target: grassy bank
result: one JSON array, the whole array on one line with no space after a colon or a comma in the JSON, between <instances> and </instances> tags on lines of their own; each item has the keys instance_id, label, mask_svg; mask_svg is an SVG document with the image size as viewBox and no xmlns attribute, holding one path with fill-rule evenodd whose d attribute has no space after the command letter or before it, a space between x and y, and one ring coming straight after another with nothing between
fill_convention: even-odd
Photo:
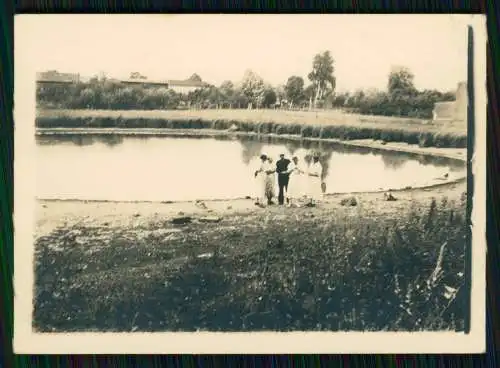
<instances>
[{"instance_id":1,"label":"grassy bank","mask_svg":"<svg viewBox=\"0 0 500 368\"><path fill-rule=\"evenodd\" d=\"M447 124L426 122L422 120L352 115L335 112L293 112L274 110L210 110L168 111L118 111L96 110L39 110L36 119L36 126L40 128L144 128L189 129L206 129L227 130L234 126L237 131L252 132L263 134L294 135L309 138L325 138L347 140L373 139L388 142L402 142L410 144L417 144L422 147L465 148L467 135L464 124L452 123Z\"/></svg>"},{"instance_id":2,"label":"grassy bank","mask_svg":"<svg viewBox=\"0 0 500 368\"><path fill-rule=\"evenodd\" d=\"M133 215L110 205L108 218L96 224L97 213L86 222L82 221L85 211L70 209L72 216L64 216L60 226L39 236L36 241L36 290L34 306L34 325L41 331L100 330L126 331L193 330L386 330L463 329L464 303L468 298L463 292L464 252L466 228L464 199L459 196L431 201L426 191L420 191L427 197L419 200L417 194L405 199L404 193L398 194L398 201L388 202L361 197L356 207L340 207L338 198L320 208L285 209L276 207L226 213L218 224L194 221L186 225L173 225L165 214L149 217L141 210ZM47 211L56 211L58 205L49 203ZM459 289L456 294L450 288Z\"/></svg>"}]
</instances>

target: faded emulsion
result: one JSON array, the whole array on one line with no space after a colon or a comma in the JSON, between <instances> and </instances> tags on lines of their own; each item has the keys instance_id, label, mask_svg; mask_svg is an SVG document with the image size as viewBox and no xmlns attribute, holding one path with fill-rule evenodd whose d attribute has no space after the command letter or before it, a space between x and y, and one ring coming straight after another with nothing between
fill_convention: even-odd
<instances>
[{"instance_id":1,"label":"faded emulsion","mask_svg":"<svg viewBox=\"0 0 500 368\"><path fill-rule=\"evenodd\" d=\"M255 182L252 173L258 162L260 153L264 153L276 160L282 152L289 158L296 156L307 166L311 161L310 152L320 149L322 153L320 160L323 166L323 179L326 184L326 193L347 193L379 191L429 186L460 178L465 176L465 165L460 161L442 158L388 151L377 151L368 148L350 147L340 144L307 141L303 142L287 141L283 139L215 138L137 137L113 135L75 135L66 136L60 135L37 136L37 198L42 199L64 199L126 201L181 201L243 198L254 194Z\"/></svg>"},{"instance_id":2,"label":"faded emulsion","mask_svg":"<svg viewBox=\"0 0 500 368\"><path fill-rule=\"evenodd\" d=\"M471 217L474 91L471 70L465 82L465 68L465 37L455 36L467 27L444 20L442 31L431 30L427 23L384 20L370 27L364 22L315 20L315 41L295 36L277 17L268 24L269 30L281 29L272 38L262 37L254 46L236 41L228 54L226 38L217 53L215 40L203 52L196 23L187 28L198 34L194 40L177 26L181 42L133 55L150 55L150 64L162 60L155 76L142 58L133 61L119 50L136 32L115 32L116 44L107 43L99 53L91 49L103 40L95 36L88 46L78 48L87 55L104 55L85 62L101 64L98 75L75 65L51 65L55 59L37 65L34 163L35 214L31 331L50 333L93 332L370 332L448 332L457 336L469 332L471 316ZM241 24L252 31L243 39L250 40L258 26L242 18ZM60 48L62 61L72 59L69 43ZM280 46L283 50L271 57L261 51L266 43L270 52ZM182 60L188 70L176 72L174 60ZM312 340L297 338L302 346L316 347ZM246 71L239 76L228 71L231 67ZM416 42L407 42L411 27ZM189 50L175 51L181 45L189 45ZM70 36L72 23L63 28ZM123 75L110 69L119 65Z\"/></svg>"}]
</instances>

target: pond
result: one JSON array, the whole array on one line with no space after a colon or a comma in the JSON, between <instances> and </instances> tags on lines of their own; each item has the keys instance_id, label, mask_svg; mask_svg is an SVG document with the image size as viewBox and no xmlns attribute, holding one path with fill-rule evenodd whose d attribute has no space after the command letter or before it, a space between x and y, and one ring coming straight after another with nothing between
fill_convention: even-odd
<instances>
[{"instance_id":1,"label":"pond","mask_svg":"<svg viewBox=\"0 0 500 368\"><path fill-rule=\"evenodd\" d=\"M283 151L287 156L296 155L304 162L310 161L309 154L313 149L322 152L324 179L327 185L327 193L341 193L383 190L431 185L464 176L466 172L465 164L459 161L418 155L360 148L324 142L304 142L273 138L221 138L100 135L76 135L65 135L37 136L36 194L39 199L66 199L128 201L183 201L199 199L218 199L241 198L254 195L255 185L253 172L261 151L276 159Z\"/></svg>"}]
</instances>

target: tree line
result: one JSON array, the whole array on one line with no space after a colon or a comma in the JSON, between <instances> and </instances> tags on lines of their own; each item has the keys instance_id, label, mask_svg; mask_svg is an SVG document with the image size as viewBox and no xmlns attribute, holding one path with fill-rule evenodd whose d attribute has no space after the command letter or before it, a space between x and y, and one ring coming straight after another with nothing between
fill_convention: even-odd
<instances>
[{"instance_id":1,"label":"tree line","mask_svg":"<svg viewBox=\"0 0 500 368\"><path fill-rule=\"evenodd\" d=\"M386 90L360 90L349 93L335 93L336 83L334 61L329 51L325 51L314 56L311 71L307 77L309 84L300 76L290 76L285 83L279 86L272 86L252 70L247 70L240 82L225 81L218 86L208 84L201 88L185 94L178 93L166 87L153 87L146 84L129 85L121 82L103 77L95 77L87 82L81 82L65 85L37 85L37 103L42 107L77 109L114 109L118 110L131 109L214 109L271 108L292 109L341 108L353 113L421 118L431 118L434 104L441 101L451 101L455 99L454 93L434 90L416 90L414 83L414 76L408 68L402 67L392 70L389 75ZM190 79L200 81L200 77L194 74Z\"/></svg>"}]
</instances>

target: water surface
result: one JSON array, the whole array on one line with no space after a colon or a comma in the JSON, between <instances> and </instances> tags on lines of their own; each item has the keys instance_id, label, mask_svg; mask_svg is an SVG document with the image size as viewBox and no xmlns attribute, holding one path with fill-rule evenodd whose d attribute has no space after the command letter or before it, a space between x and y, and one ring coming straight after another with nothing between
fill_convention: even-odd
<instances>
[{"instance_id":1,"label":"water surface","mask_svg":"<svg viewBox=\"0 0 500 368\"><path fill-rule=\"evenodd\" d=\"M466 170L464 163L453 160L351 147L323 142L291 142L280 139L257 139L145 137L93 135L75 135L68 136L37 136L37 158L36 189L38 198L56 199L166 201L239 198L255 194L255 184L253 174L260 153L266 153L276 160L282 151L289 157L296 155L308 166L310 150L320 150L323 155L324 178L328 193L343 193L392 189L430 185L454 179L465 174Z\"/></svg>"}]
</instances>

